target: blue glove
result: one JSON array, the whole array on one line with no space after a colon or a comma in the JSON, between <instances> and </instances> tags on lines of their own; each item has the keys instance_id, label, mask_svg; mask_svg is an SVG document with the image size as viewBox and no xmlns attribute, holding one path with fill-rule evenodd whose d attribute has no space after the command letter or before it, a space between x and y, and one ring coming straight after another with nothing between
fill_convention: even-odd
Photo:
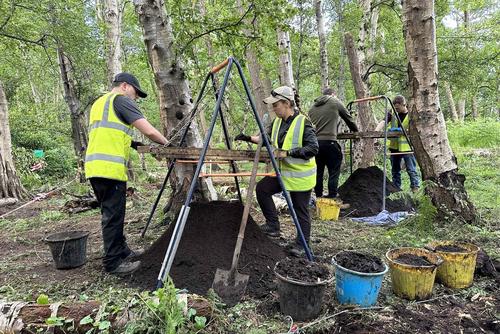
<instances>
[{"instance_id":1,"label":"blue glove","mask_svg":"<svg viewBox=\"0 0 500 334\"><path fill-rule=\"evenodd\" d=\"M402 131L400 127L393 127L389 129L389 132L397 132L395 131L400 132Z\"/></svg>"}]
</instances>

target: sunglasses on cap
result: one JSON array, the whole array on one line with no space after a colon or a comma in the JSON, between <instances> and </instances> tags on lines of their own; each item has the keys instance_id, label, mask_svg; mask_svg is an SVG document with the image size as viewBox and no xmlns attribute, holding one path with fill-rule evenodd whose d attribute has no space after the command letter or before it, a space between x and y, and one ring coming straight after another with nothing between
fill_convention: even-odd
<instances>
[{"instance_id":1,"label":"sunglasses on cap","mask_svg":"<svg viewBox=\"0 0 500 334\"><path fill-rule=\"evenodd\" d=\"M291 101L289 98L281 94L276 92L277 91L272 90L271 92L271 96L275 97L279 96L285 98L286 100Z\"/></svg>"}]
</instances>

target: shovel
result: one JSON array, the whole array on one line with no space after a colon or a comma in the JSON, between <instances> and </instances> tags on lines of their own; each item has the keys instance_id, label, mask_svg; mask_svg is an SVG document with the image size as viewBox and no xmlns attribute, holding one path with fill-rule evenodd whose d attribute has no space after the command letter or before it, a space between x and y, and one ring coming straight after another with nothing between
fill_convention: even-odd
<instances>
[{"instance_id":1,"label":"shovel","mask_svg":"<svg viewBox=\"0 0 500 334\"><path fill-rule=\"evenodd\" d=\"M239 302L245 291L249 280L249 275L240 274L237 270L237 266L243 241L251 204L253 197L253 193L255 186L256 177L262 144L262 140L258 145L253 163L252 172L250 178L246 201L243 212L242 219L236 244L233 256L232 263L230 270L224 270L217 268L212 286L212 287L219 297L229 306L233 306Z\"/></svg>"}]
</instances>

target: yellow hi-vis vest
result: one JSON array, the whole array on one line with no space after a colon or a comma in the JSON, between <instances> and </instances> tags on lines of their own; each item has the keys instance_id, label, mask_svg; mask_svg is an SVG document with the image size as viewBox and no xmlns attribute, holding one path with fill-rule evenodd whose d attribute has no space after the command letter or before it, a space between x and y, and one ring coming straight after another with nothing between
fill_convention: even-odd
<instances>
[{"instance_id":1,"label":"yellow hi-vis vest","mask_svg":"<svg viewBox=\"0 0 500 334\"><path fill-rule=\"evenodd\" d=\"M132 126L123 123L116 115L113 106L113 101L118 94L114 93L107 93L96 100L91 109L89 123L89 140L85 160L85 172L86 178L99 177L123 181L127 181L127 164L129 157L133 131Z\"/></svg>"},{"instance_id":2,"label":"yellow hi-vis vest","mask_svg":"<svg viewBox=\"0 0 500 334\"><path fill-rule=\"evenodd\" d=\"M411 151L411 147L408 143L407 139L402 133L399 137L395 138L389 138L389 146L388 144L389 149L398 150L396 151L403 152L407 152ZM409 125L409 115L407 114L403 121L401 125L405 129L406 133L408 133ZM394 128L398 127L398 123L396 118L395 115L392 115L391 122L391 127Z\"/></svg>"},{"instance_id":3,"label":"yellow hi-vis vest","mask_svg":"<svg viewBox=\"0 0 500 334\"><path fill-rule=\"evenodd\" d=\"M315 158L313 157L307 160L287 156L287 157L279 160L279 166L283 181L287 191L307 191L313 189L316 183L316 165ZM305 115L298 115L292 122L286 135L281 149L285 150L289 150L303 146L303 137L305 125ZM274 121L271 136L271 141L274 147L278 149L278 135L282 120L277 117Z\"/></svg>"}]
</instances>

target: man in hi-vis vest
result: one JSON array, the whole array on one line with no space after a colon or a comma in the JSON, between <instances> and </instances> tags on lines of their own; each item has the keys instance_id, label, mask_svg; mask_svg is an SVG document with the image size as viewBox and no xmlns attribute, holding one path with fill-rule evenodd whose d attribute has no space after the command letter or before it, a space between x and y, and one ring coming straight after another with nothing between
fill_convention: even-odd
<instances>
[{"instance_id":1,"label":"man in hi-vis vest","mask_svg":"<svg viewBox=\"0 0 500 334\"><path fill-rule=\"evenodd\" d=\"M135 101L140 97L144 98L148 95L142 90L137 79L130 73L120 73L115 76L112 86L112 90L96 100L91 108L89 124L89 140L85 160L85 173L90 182L101 208L102 220L101 224L104 248L103 266L106 271L115 274L124 274L131 273L139 267L141 261L132 261L140 252L129 249L123 232L125 215L126 199L127 164L131 147L136 148L138 143L132 141L133 128L137 129L154 142L161 144L167 144L167 139L146 120L140 111Z\"/></svg>"},{"instance_id":2,"label":"man in hi-vis vest","mask_svg":"<svg viewBox=\"0 0 500 334\"><path fill-rule=\"evenodd\" d=\"M295 109L295 94L292 88L287 86L281 86L272 91L270 96L263 100L265 104L272 104L276 117L268 134L272 146L276 149L275 154L278 159L279 168L286 188L289 192L300 225L307 243L309 243L311 231L311 222L308 207L312 190L316 183L316 165L314 156L318 153L318 143L314 129L309 121ZM262 231L270 236L276 237L280 236L280 224L272 195L282 191L278 181L276 177L266 176L257 183L256 190L257 200L267 222L261 226ZM260 136L249 136L241 134L234 139L257 143L261 140ZM291 243L292 253L297 253L302 247L297 236L295 241Z\"/></svg>"}]
</instances>

